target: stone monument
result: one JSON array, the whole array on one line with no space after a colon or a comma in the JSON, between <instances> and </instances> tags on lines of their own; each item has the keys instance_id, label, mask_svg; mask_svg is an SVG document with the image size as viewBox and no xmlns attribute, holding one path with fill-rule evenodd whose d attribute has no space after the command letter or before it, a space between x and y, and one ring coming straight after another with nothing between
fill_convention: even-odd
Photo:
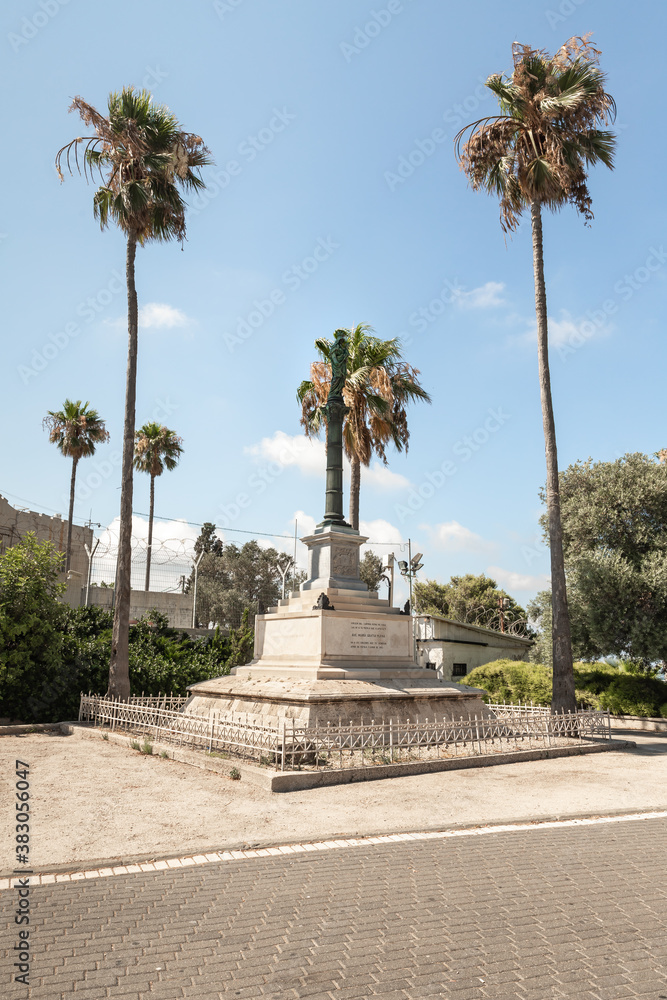
<instances>
[{"instance_id":1,"label":"stone monument","mask_svg":"<svg viewBox=\"0 0 667 1000\"><path fill-rule=\"evenodd\" d=\"M359 551L367 539L345 521L343 510L343 465L342 426L347 409L343 400L348 351L345 331L337 330L331 352L332 380L324 412L327 423L327 456L325 514L313 533L302 539L308 549L308 578L299 588L266 614L256 615L254 659L246 666L234 668L231 675L193 684L184 711L189 714L246 713L260 720L287 718L309 723L378 721L391 718L400 721L485 714L480 690L438 680L433 672L414 663L413 619L370 591L359 575Z\"/></svg>"}]
</instances>

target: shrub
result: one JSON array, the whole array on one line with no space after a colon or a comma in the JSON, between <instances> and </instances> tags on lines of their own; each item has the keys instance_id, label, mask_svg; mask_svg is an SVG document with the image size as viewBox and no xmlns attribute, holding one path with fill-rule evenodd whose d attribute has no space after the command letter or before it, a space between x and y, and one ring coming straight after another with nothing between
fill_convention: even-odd
<instances>
[{"instance_id":1,"label":"shrub","mask_svg":"<svg viewBox=\"0 0 667 1000\"><path fill-rule=\"evenodd\" d=\"M606 690L599 695L602 706L614 714L625 715L634 715L648 717L656 717L660 715L667 692L667 683L656 679L637 674L622 674L613 679Z\"/></svg>"},{"instance_id":2,"label":"shrub","mask_svg":"<svg viewBox=\"0 0 667 1000\"><path fill-rule=\"evenodd\" d=\"M64 587L57 581L63 559L50 541L38 542L34 533L28 533L19 543L0 555L0 702L3 714L28 721L50 721L51 707L68 683L60 676L63 642L62 627L66 609L57 600Z\"/></svg>"},{"instance_id":3,"label":"shrub","mask_svg":"<svg viewBox=\"0 0 667 1000\"><path fill-rule=\"evenodd\" d=\"M548 705L551 700L552 674L549 668L544 665L506 659L499 659L476 668L464 678L467 685L482 688L487 694L484 701L506 701L511 703L532 701L538 704Z\"/></svg>"},{"instance_id":4,"label":"shrub","mask_svg":"<svg viewBox=\"0 0 667 1000\"><path fill-rule=\"evenodd\" d=\"M29 537L0 557L0 702L3 714L28 722L51 722L77 718L81 691L103 694L107 691L113 615L97 607L71 608L57 601L62 586L56 583L61 559L50 543L39 543ZM207 637L195 638L169 627L165 617L153 609L130 629L129 649L131 693L187 695L187 686L212 677L228 674L231 667L251 660L254 635L246 614L240 628L223 637L218 629Z\"/></svg>"},{"instance_id":5,"label":"shrub","mask_svg":"<svg viewBox=\"0 0 667 1000\"><path fill-rule=\"evenodd\" d=\"M622 665L616 666L601 662L590 663L578 662L574 666L576 699L578 703L598 709L607 709L614 714L667 717L667 682L639 673L627 674ZM552 671L544 665L510 660L497 660L474 669L466 678L466 684L484 689L484 701L531 702L544 705L550 705L552 689Z\"/></svg>"}]
</instances>

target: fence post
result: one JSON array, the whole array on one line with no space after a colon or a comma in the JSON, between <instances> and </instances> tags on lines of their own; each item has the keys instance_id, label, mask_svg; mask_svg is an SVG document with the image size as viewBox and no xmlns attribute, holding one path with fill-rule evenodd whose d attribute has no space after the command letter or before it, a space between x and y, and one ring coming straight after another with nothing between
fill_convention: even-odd
<instances>
[{"instance_id":1,"label":"fence post","mask_svg":"<svg viewBox=\"0 0 667 1000\"><path fill-rule=\"evenodd\" d=\"M284 717L282 723L282 734L281 757L281 771L285 771L285 733L286 725Z\"/></svg>"}]
</instances>

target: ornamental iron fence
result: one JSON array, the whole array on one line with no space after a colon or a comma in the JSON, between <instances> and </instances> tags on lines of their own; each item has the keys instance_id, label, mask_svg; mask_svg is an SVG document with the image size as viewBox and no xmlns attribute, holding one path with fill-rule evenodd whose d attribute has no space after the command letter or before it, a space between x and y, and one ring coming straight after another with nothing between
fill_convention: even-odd
<instances>
[{"instance_id":1,"label":"ornamental iron fence","mask_svg":"<svg viewBox=\"0 0 667 1000\"><path fill-rule=\"evenodd\" d=\"M538 706L488 704L488 715L466 718L411 722L391 719L361 723L333 723L306 725L294 719L271 719L242 714L226 715L214 712L204 716L184 714L182 710L187 699L183 697L132 698L125 702L82 693L79 720L117 732L123 731L159 742L202 750L212 755L246 758L277 770L337 770L466 756L513 753L611 738L610 713L587 710L554 715Z\"/></svg>"}]
</instances>

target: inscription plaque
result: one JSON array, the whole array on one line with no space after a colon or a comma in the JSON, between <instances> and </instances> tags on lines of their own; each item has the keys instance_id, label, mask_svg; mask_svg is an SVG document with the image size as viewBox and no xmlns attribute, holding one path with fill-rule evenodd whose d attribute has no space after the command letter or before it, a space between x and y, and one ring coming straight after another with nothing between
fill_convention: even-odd
<instances>
[{"instance_id":1,"label":"inscription plaque","mask_svg":"<svg viewBox=\"0 0 667 1000\"><path fill-rule=\"evenodd\" d=\"M350 649L355 650L375 651L381 652L387 649L389 642L387 631L387 624L382 622L368 622L361 620L350 622Z\"/></svg>"}]
</instances>

